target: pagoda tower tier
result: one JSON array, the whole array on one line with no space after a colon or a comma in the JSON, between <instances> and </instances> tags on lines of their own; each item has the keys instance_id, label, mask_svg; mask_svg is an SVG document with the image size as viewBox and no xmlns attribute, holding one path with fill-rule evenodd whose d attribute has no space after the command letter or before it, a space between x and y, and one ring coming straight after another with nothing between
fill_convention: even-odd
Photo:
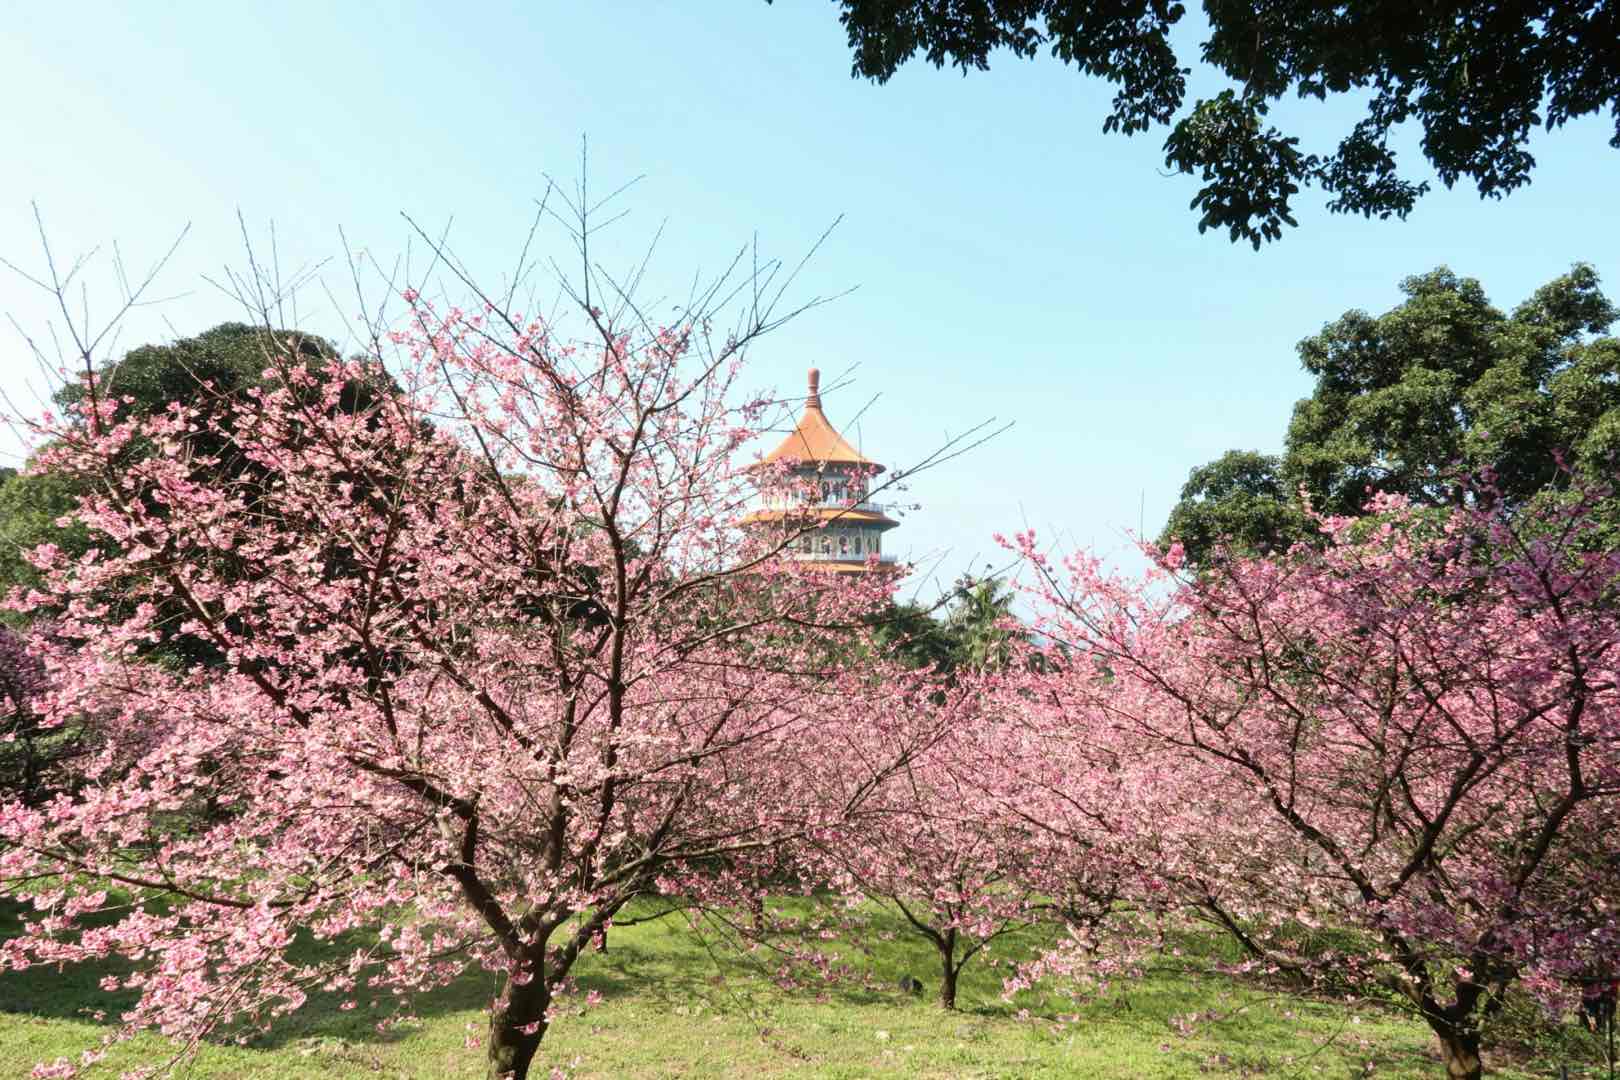
<instances>
[{"instance_id":1,"label":"pagoda tower tier","mask_svg":"<svg viewBox=\"0 0 1620 1080\"><path fill-rule=\"evenodd\" d=\"M806 402L795 429L754 467L761 477L761 505L740 522L744 527L774 542L788 541L785 554L808 565L848 573L867 572L874 568L894 568L895 557L883 551L883 535L900 524L888 515L889 507L869 500L870 480L885 470L883 465L864 456L835 429L822 410L819 369L810 369Z\"/></svg>"}]
</instances>

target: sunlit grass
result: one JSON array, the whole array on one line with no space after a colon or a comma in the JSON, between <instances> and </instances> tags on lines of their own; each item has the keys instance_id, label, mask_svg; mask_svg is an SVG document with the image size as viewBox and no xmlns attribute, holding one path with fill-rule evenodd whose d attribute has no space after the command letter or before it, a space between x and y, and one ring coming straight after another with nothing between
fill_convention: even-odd
<instances>
[{"instance_id":1,"label":"sunlit grass","mask_svg":"<svg viewBox=\"0 0 1620 1080\"><path fill-rule=\"evenodd\" d=\"M896 924L879 927L893 934L863 936L861 949L844 940L817 941L864 976L784 992L769 978L769 960L744 956L694 934L680 916L614 929L608 952L587 954L578 971L579 994L567 1001L542 1051L543 1060L581 1078L726 1077L1148 1078L1215 1077L1434 1077L1440 1070L1431 1037L1419 1022L1375 1002L1313 999L1208 973L1196 957L1167 958L1146 976L1079 1005L1055 996L1025 995L1010 1003L1000 999L1000 973L976 961L963 972L958 1013L944 1013L930 997L938 985L932 950ZM479 973L415 1001L415 1020L379 1033L375 1024L394 1009L390 999L345 1013L322 999L247 1046L207 1044L182 1075L208 1078L400 1077L444 1079L483 1076L482 1049L466 1046L469 1035L482 1038L492 978ZM110 1029L93 1012L115 1015L129 998L104 994L96 984L106 970L67 968L0 975L0 1076L25 1076L36 1061L76 1056ZM1499 1048L1487 1059L1499 1077L1553 1077L1567 1064L1572 1077L1598 1077L1595 1043L1581 1037L1545 1040L1541 1051ZM115 1076L121 1068L165 1061L173 1050L162 1038L143 1036L116 1047L92 1075ZM904 973L922 979L928 990L916 997L898 988ZM1032 942L1014 940L993 957L1026 952ZM587 1008L583 997L595 990L601 1004Z\"/></svg>"}]
</instances>

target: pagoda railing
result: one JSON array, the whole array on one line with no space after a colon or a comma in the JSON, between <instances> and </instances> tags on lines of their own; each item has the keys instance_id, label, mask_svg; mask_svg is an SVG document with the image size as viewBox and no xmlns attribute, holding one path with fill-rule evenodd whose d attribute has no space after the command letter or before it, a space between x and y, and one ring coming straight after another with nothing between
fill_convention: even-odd
<instances>
[{"instance_id":1,"label":"pagoda railing","mask_svg":"<svg viewBox=\"0 0 1620 1080\"><path fill-rule=\"evenodd\" d=\"M841 502L834 500L814 500L806 498L787 498L779 497L766 497L763 504L764 508L770 510L792 510L810 507L839 510L859 511L886 514L903 510L902 504L864 500L853 502Z\"/></svg>"},{"instance_id":2,"label":"pagoda railing","mask_svg":"<svg viewBox=\"0 0 1620 1080\"><path fill-rule=\"evenodd\" d=\"M870 556L850 553L824 552L805 552L793 550L784 553L787 557L800 561L831 562L840 562L857 564L866 562ZM876 561L880 564L893 564L898 560L895 554L881 553L876 556Z\"/></svg>"}]
</instances>

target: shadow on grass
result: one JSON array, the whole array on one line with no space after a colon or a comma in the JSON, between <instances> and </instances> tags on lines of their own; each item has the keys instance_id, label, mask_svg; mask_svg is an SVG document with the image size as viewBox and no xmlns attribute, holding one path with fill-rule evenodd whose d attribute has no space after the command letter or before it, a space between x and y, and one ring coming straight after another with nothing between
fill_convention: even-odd
<instances>
[{"instance_id":1,"label":"shadow on grass","mask_svg":"<svg viewBox=\"0 0 1620 1080\"><path fill-rule=\"evenodd\" d=\"M101 989L100 980L111 975L123 976L133 969L133 964L112 960L96 964L36 965L25 970L0 972L0 1013L20 1014L51 1018L95 1021L95 1012L102 1011L107 1018L115 1018L134 1004L138 994L125 990L110 992ZM0 901L0 941L18 936L26 907L11 901ZM110 919L85 918L87 925L106 924Z\"/></svg>"},{"instance_id":2,"label":"shadow on grass","mask_svg":"<svg viewBox=\"0 0 1620 1080\"><path fill-rule=\"evenodd\" d=\"M1296 1074L1314 1046L1324 1047L1314 1065L1355 1061L1373 1066L1375 1076L1425 1074L1436 1061L1425 1040L1415 1042L1395 1029L1410 1019L1373 1003L1310 999L1282 989L1195 970L1201 960L1225 958L1218 942L1189 940L1182 960L1159 963L1144 977L1080 1005L1057 998L1002 1000L1001 970L976 958L963 971L958 1014L937 1013L959 1039L978 1039L1027 1006L1032 1022L1057 1032L1059 1016L1075 1016L1074 1032L1122 1026L1148 1032L1193 1066L1224 1074ZM868 909L860 943L842 937L825 940L811 927L783 935L782 942L837 953L859 977L817 983L798 993L785 993L774 984L776 961L691 932L683 915L612 929L607 952L587 951L573 972L578 989L656 1012L696 1010L751 1018L811 1004L817 999L837 1007L906 1009L914 1019L936 1009L937 953L894 913ZM384 991L374 1009L363 992L357 1009L342 1011L342 995L314 993L304 1007L246 1045L270 1053L291 1048L343 1067L380 1067L375 1054L413 1034L414 1027L377 1028L377 1022L395 1014L396 998ZM0 974L0 1025L11 1015L94 1022L110 1025L136 1001L132 991L102 991L102 978L127 973L129 964L107 962ZM446 1017L464 1018L482 1033L488 1006L498 987L497 975L474 969L442 988L410 998L409 1013L427 1023ZM993 960L1030 957L1045 938L1032 932L996 943ZM1591 1060L1573 1038L1568 1045L1544 1045L1518 1060ZM299 947L299 958L312 961L324 950L345 954L359 939L328 945ZM0 940L17 932L18 909L0 904ZM901 975L920 977L927 985L920 996L898 989ZM788 914L811 915L811 903L792 899L779 905ZM1366 1023L1348 1023L1352 1007Z\"/></svg>"},{"instance_id":3,"label":"shadow on grass","mask_svg":"<svg viewBox=\"0 0 1620 1080\"><path fill-rule=\"evenodd\" d=\"M733 987L763 977L759 966L726 945L712 942L707 947L678 914L668 918L613 930L608 952L587 951L575 966L574 980L580 993L595 992L605 998L635 997L673 1006L704 1003L726 1010L738 1003ZM277 1019L268 1033L253 1034L246 1046L271 1051L296 1043L385 1045L409 1036L411 1025L379 1024L403 1013L420 1021L466 1012L481 1030L488 1007L500 987L499 975L473 967L445 986L400 999L389 991L342 994L314 990L299 1011ZM137 966L119 958L101 961L0 972L0 1023L5 1014L100 1024L110 1028L138 1001L138 991L101 989L104 978L128 975ZM295 945L289 958L306 963L346 955L366 938L357 934L322 943L304 942ZM0 941L19 934L25 906L0 900ZM233 1044L237 1031L225 1029L208 1041ZM107 924L114 918L89 916L86 925ZM854 995L865 1002L882 999L864 991ZM358 1006L346 1011L340 1005L352 997Z\"/></svg>"},{"instance_id":4,"label":"shadow on grass","mask_svg":"<svg viewBox=\"0 0 1620 1080\"><path fill-rule=\"evenodd\" d=\"M37 965L21 971L0 971L0 1013L54 1020L69 1020L115 1026L120 1016L138 1002L138 991L126 989L104 990L100 983L109 976L127 976L137 965L115 958L101 961L61 965ZM396 1014L402 1001L387 991L376 994L378 1008L370 1008L366 994L344 995L312 990L305 1005L295 1013L278 1019L269 1033L252 1036L246 1046L272 1050L296 1041L312 1039L389 1043L404 1037L408 1033L395 1025L378 1030L378 1021ZM408 998L409 1014L422 1019L455 1012L486 1010L493 994L496 980L491 974L473 969L446 986ZM352 937L327 943L295 945L291 955L295 960L312 961L323 955L347 955L358 939ZM25 908L13 902L0 902L0 941L18 934ZM350 995L365 999L363 1006L347 1012L339 1007ZM209 1041L234 1042L236 1031L230 1030ZM88 917L84 920L87 925L105 924L112 919Z\"/></svg>"},{"instance_id":5,"label":"shadow on grass","mask_svg":"<svg viewBox=\"0 0 1620 1080\"><path fill-rule=\"evenodd\" d=\"M799 926L766 934L758 949L744 950L728 935L703 926L694 934L681 914L616 933L608 953L584 956L577 978L582 988L599 990L605 997L627 992L665 1006L701 1003L725 1011L748 1011L750 999L780 999L790 991L820 1003L859 1007L925 1005L936 1007L940 976L938 952L901 915L885 907L869 906L860 909L861 934L856 939L840 934L824 938L818 916L848 916L837 899L827 903L795 896L771 901L771 915L801 919ZM986 962L993 958L1029 958L1052 938L1049 930L1028 930L999 939L992 950L972 959L959 976L957 1016L1003 1018L1019 1010L1001 999L1003 973ZM816 967L792 956L793 952L821 952L841 974L824 979ZM800 980L793 991L780 990L776 984L785 966ZM918 991L901 987L903 978L921 987Z\"/></svg>"}]
</instances>

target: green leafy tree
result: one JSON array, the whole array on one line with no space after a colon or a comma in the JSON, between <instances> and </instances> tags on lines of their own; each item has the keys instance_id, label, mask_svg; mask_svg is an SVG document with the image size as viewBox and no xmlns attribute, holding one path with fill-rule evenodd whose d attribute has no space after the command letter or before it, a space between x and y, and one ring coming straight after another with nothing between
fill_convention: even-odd
<instances>
[{"instance_id":1,"label":"green leafy tree","mask_svg":"<svg viewBox=\"0 0 1620 1080\"><path fill-rule=\"evenodd\" d=\"M25 553L41 543L52 542L72 557L82 556L88 547L88 535L82 526L72 523L58 526L57 521L70 513L76 503L77 487L72 479L48 473L21 473L8 469L0 482L0 593L15 585L33 587L39 583L38 575L25 558ZM8 612L5 619L12 621L20 618Z\"/></svg>"},{"instance_id":2,"label":"green leafy tree","mask_svg":"<svg viewBox=\"0 0 1620 1080\"><path fill-rule=\"evenodd\" d=\"M95 373L94 390L98 397L117 399L119 415L154 415L172 401L212 401L218 406L209 412L228 424L228 404L259 383L276 350L317 362L337 357L335 348L316 337L284 331L269 332L239 323L227 323L171 345L142 345ZM0 588L34 584L36 579L22 552L48 541L75 555L84 553L87 543L82 527L57 522L71 512L83 490L83 479L48 472L7 470L10 475L0 480ZM58 405L73 406L85 398L89 384L78 382L67 385L56 395ZM216 453L223 448L210 432L197 432L193 437L195 451ZM226 470L241 469L243 463L226 461L220 466Z\"/></svg>"},{"instance_id":3,"label":"green leafy tree","mask_svg":"<svg viewBox=\"0 0 1620 1080\"><path fill-rule=\"evenodd\" d=\"M1380 316L1352 310L1299 344L1300 360L1317 381L1313 393L1296 404L1281 459L1236 451L1193 471L1160 539L1162 544L1180 540L1194 564L1208 559L1217 543L1247 553L1276 549L1313 534L1296 499L1302 488L1316 509L1331 514L1357 515L1371 492L1400 493L1422 506L1456 506L1472 498L1501 498L1511 509L1550 496L1570 478L1588 485L1612 482L1620 462L1620 339L1604 335L1618 317L1591 267L1578 264L1507 314L1490 303L1479 283L1443 268L1403 281L1404 302ZM1604 510L1620 527L1620 509L1612 500Z\"/></svg>"},{"instance_id":4,"label":"green leafy tree","mask_svg":"<svg viewBox=\"0 0 1620 1080\"><path fill-rule=\"evenodd\" d=\"M912 602L896 602L885 609L868 615L865 622L873 628L873 642L879 648L889 650L904 663L913 668L932 668L944 671L954 670L958 657L957 644L943 622L935 614L937 606L928 606Z\"/></svg>"},{"instance_id":5,"label":"green leafy tree","mask_svg":"<svg viewBox=\"0 0 1620 1080\"><path fill-rule=\"evenodd\" d=\"M67 385L56 396L57 405L71 408L93 392L99 401L116 401L118 417L155 415L175 400L199 403L204 417L229 430L232 410L274 365L297 361L317 365L335 361L339 355L331 344L306 334L228 323L168 345L143 345L95 371L93 379ZM0 629L0 747L0 793L35 803L73 785L72 765L95 739L94 724L87 721L54 728L41 727L28 702L39 664L27 656L22 637ZM0 593L41 584L26 555L38 546L49 542L71 557L83 556L90 547L89 533L72 516L79 500L95 479L46 469L0 474ZM149 651L164 663L218 663L218 649L177 629L183 617L177 605L162 622L164 635ZM243 476L257 467L233 455L228 438L202 425L187 437L188 452L218 459L214 469L221 478ZM343 406L354 410L368 400L368 389L346 386ZM115 589L106 598L110 612L126 612L127 600ZM137 443L127 451L132 458L149 452L150 447Z\"/></svg>"},{"instance_id":6,"label":"green leafy tree","mask_svg":"<svg viewBox=\"0 0 1620 1080\"><path fill-rule=\"evenodd\" d=\"M919 52L936 67L985 70L997 49L1027 59L1046 51L1069 67L1112 84L1117 91L1102 128L1129 135L1168 125L1166 165L1203 181L1191 207L1200 213L1199 229L1219 228L1258 247L1294 224L1294 197L1306 186L1324 191L1331 211L1403 219L1431 184L1397 160L1396 146L1410 124L1420 133L1422 152L1441 184L1472 180L1482 197L1499 198L1529 183L1536 161L1526 147L1533 130L1608 111L1617 123L1611 146L1620 147L1620 8L1608 0L1437 0L1394 4L1380 0L1204 0L1206 28L1197 59L1236 86L1186 105L1188 62L1171 39L1187 8L1175 0L838 0L857 76L884 82ZM1270 107L1286 97L1323 99L1348 95L1365 103L1365 114L1333 143L1302 147L1300 137L1269 122Z\"/></svg>"},{"instance_id":7,"label":"green leafy tree","mask_svg":"<svg viewBox=\"0 0 1620 1080\"><path fill-rule=\"evenodd\" d=\"M215 400L226 400L263 383L265 371L275 363L298 359L319 364L338 358L337 348L321 338L295 331L275 330L230 321L191 337L165 345L146 345L133 349L98 372L96 393L124 400L124 408L137 415L153 415L174 401L197 401L200 393ZM68 384L57 396L62 404L78 402L86 392L85 383Z\"/></svg>"},{"instance_id":8,"label":"green leafy tree","mask_svg":"<svg viewBox=\"0 0 1620 1080\"><path fill-rule=\"evenodd\" d=\"M897 603L869 616L866 622L874 628L874 641L914 668L932 668L947 673L966 668L984 670L1004 667L1010 662L1016 642L1027 636L1022 630L1009 625L1014 594L1006 590L998 578L964 575L955 582L950 593L935 605L925 606L913 602Z\"/></svg>"},{"instance_id":9,"label":"green leafy tree","mask_svg":"<svg viewBox=\"0 0 1620 1080\"><path fill-rule=\"evenodd\" d=\"M1503 497L1518 504L1556 480L1559 454L1575 469L1602 478L1620 444L1620 341L1601 335L1617 318L1592 267L1580 265L1541 288L1509 315L1490 304L1479 283L1441 268L1401 283L1406 302L1378 317L1352 310L1298 347L1302 363L1318 379L1314 394L1297 405L1288 432L1284 471L1289 480L1305 485L1320 508L1333 513L1356 514L1370 490L1403 494L1428 506L1458 503L1464 498L1467 476L1489 468Z\"/></svg>"},{"instance_id":10,"label":"green leafy tree","mask_svg":"<svg viewBox=\"0 0 1620 1080\"><path fill-rule=\"evenodd\" d=\"M1009 625L1016 622L1011 610L1014 594L1004 588L1000 580L993 577L977 578L969 575L958 579L954 592L954 601L946 613L945 630L955 649L957 666L981 670L1002 670L1011 663L1016 643L1027 636L1021 627Z\"/></svg>"},{"instance_id":11,"label":"green leafy tree","mask_svg":"<svg viewBox=\"0 0 1620 1080\"><path fill-rule=\"evenodd\" d=\"M1179 542L1195 561L1203 562L1218 545L1236 555L1260 555L1288 549L1292 544L1311 535L1311 524L1283 478L1280 458L1255 451L1232 450L1212 462L1192 470L1165 527L1162 543Z\"/></svg>"}]
</instances>

